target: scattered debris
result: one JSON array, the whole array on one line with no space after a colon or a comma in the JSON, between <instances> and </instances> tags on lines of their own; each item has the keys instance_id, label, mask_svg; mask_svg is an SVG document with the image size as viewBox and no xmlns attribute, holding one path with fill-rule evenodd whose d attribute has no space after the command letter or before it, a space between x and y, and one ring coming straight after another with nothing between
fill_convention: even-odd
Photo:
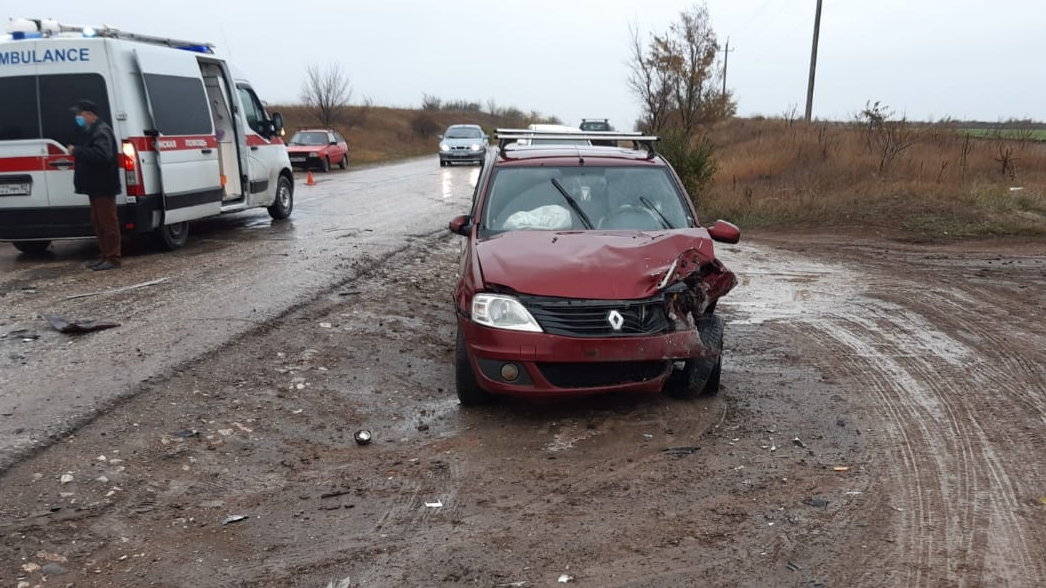
<instances>
[{"instance_id":1,"label":"scattered debris","mask_svg":"<svg viewBox=\"0 0 1046 588\"><path fill-rule=\"evenodd\" d=\"M1042 504L1046 505L1046 496L1042 496L1044 497L1040 497L1039 500Z\"/></svg>"},{"instance_id":2,"label":"scattered debris","mask_svg":"<svg viewBox=\"0 0 1046 588\"><path fill-rule=\"evenodd\" d=\"M570 582L574 580L574 577L566 574L562 574L558 579L559 584L560 583L566 583Z\"/></svg>"},{"instance_id":3,"label":"scattered debris","mask_svg":"<svg viewBox=\"0 0 1046 588\"><path fill-rule=\"evenodd\" d=\"M689 455L694 453L700 449L698 446L681 446L679 447L667 448L662 451L669 455L677 455L675 456Z\"/></svg>"},{"instance_id":4,"label":"scattered debris","mask_svg":"<svg viewBox=\"0 0 1046 588\"><path fill-rule=\"evenodd\" d=\"M189 438L199 436L199 431L195 429L187 429L173 433L174 436L182 438Z\"/></svg>"},{"instance_id":5,"label":"scattered debris","mask_svg":"<svg viewBox=\"0 0 1046 588\"><path fill-rule=\"evenodd\" d=\"M835 466L831 469L836 472L847 472L850 470L849 466Z\"/></svg>"},{"instance_id":6,"label":"scattered debris","mask_svg":"<svg viewBox=\"0 0 1046 588\"><path fill-rule=\"evenodd\" d=\"M246 515L230 515L225 518L221 524L226 525L246 520L250 517Z\"/></svg>"},{"instance_id":7,"label":"scattered debris","mask_svg":"<svg viewBox=\"0 0 1046 588\"><path fill-rule=\"evenodd\" d=\"M42 315L45 320L56 330L63 333L83 333L112 328L120 326L120 323L109 321L94 321L92 320L72 321L53 315Z\"/></svg>"},{"instance_id":8,"label":"scattered debris","mask_svg":"<svg viewBox=\"0 0 1046 588\"><path fill-rule=\"evenodd\" d=\"M366 445L370 443L372 439L372 435L370 431L364 429L357 431L354 435L354 439L358 445Z\"/></svg>"},{"instance_id":9,"label":"scattered debris","mask_svg":"<svg viewBox=\"0 0 1046 588\"><path fill-rule=\"evenodd\" d=\"M330 329L333 326L332 323L326 322L322 322L318 325L322 328Z\"/></svg>"},{"instance_id":10,"label":"scattered debris","mask_svg":"<svg viewBox=\"0 0 1046 588\"><path fill-rule=\"evenodd\" d=\"M799 438L797 437L792 440L793 445L800 448L807 448L807 445Z\"/></svg>"},{"instance_id":11,"label":"scattered debris","mask_svg":"<svg viewBox=\"0 0 1046 588\"><path fill-rule=\"evenodd\" d=\"M132 285L116 288L112 288L104 290L68 296L63 299L68 300L104 294L110 294L146 287L159 284L168 281L168 277Z\"/></svg>"},{"instance_id":12,"label":"scattered debris","mask_svg":"<svg viewBox=\"0 0 1046 588\"><path fill-rule=\"evenodd\" d=\"M74 477L70 474L66 473L66 474L61 475L59 480L61 484L65 484L70 483L74 481Z\"/></svg>"},{"instance_id":13,"label":"scattered debris","mask_svg":"<svg viewBox=\"0 0 1046 588\"><path fill-rule=\"evenodd\" d=\"M48 563L43 565L41 569L42 573L47 576L58 576L68 574L69 570L57 563Z\"/></svg>"},{"instance_id":14,"label":"scattered debris","mask_svg":"<svg viewBox=\"0 0 1046 588\"><path fill-rule=\"evenodd\" d=\"M801 570L802 568L801 566L797 564L790 561L786 563L786 567L791 571L795 572Z\"/></svg>"},{"instance_id":15,"label":"scattered debris","mask_svg":"<svg viewBox=\"0 0 1046 588\"><path fill-rule=\"evenodd\" d=\"M514 582L504 583L496 585L499 588L511 588L522 587L526 585L526 581L518 581Z\"/></svg>"},{"instance_id":16,"label":"scattered debris","mask_svg":"<svg viewBox=\"0 0 1046 588\"><path fill-rule=\"evenodd\" d=\"M425 507L430 508L443 508L443 503L438 499L434 502L426 502L424 503Z\"/></svg>"},{"instance_id":17,"label":"scattered debris","mask_svg":"<svg viewBox=\"0 0 1046 588\"><path fill-rule=\"evenodd\" d=\"M804 498L803 503L809 506L817 508L825 508L829 503L827 500L818 498L809 497L805 499Z\"/></svg>"},{"instance_id":18,"label":"scattered debris","mask_svg":"<svg viewBox=\"0 0 1046 588\"><path fill-rule=\"evenodd\" d=\"M22 570L30 574L37 572L41 570L41 566L33 562L29 562L22 565Z\"/></svg>"},{"instance_id":19,"label":"scattered debris","mask_svg":"<svg viewBox=\"0 0 1046 588\"><path fill-rule=\"evenodd\" d=\"M340 580L332 580L327 584L326 588L351 588L351 581L350 577L346 577Z\"/></svg>"},{"instance_id":20,"label":"scattered debris","mask_svg":"<svg viewBox=\"0 0 1046 588\"><path fill-rule=\"evenodd\" d=\"M642 436L643 437L646 439L652 439L654 435L650 434L643 433Z\"/></svg>"},{"instance_id":21,"label":"scattered debris","mask_svg":"<svg viewBox=\"0 0 1046 588\"><path fill-rule=\"evenodd\" d=\"M348 494L352 491L349 489L340 489L338 490L334 490L320 494L320 498L323 499L332 498Z\"/></svg>"}]
</instances>

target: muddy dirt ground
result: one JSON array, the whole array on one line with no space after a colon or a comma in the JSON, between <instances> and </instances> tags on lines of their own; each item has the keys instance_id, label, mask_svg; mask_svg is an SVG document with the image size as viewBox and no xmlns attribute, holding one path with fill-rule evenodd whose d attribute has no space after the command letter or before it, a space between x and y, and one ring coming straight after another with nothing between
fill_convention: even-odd
<instances>
[{"instance_id":1,"label":"muddy dirt ground","mask_svg":"<svg viewBox=\"0 0 1046 588\"><path fill-rule=\"evenodd\" d=\"M463 409L454 398L452 291L458 242L446 236L418 244L305 306L243 334L236 342L156 378L91 422L5 471L0 478L0 586L328 586L552 586L1039 586L1046 577L1046 308L1046 246L1019 242L927 246L846 235L771 234L718 251L743 282L719 308L728 321L722 392L716 397L683 402L658 395L611 396L546 405L507 400L490 407ZM358 429L370 429L374 442L361 447L352 438Z\"/></svg>"}]
</instances>

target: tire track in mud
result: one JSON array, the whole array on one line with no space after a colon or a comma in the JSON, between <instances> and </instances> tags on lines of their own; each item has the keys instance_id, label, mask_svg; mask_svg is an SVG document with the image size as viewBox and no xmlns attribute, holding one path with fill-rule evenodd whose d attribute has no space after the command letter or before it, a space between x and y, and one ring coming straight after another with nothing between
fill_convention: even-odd
<instances>
[{"instance_id":1,"label":"tire track in mud","mask_svg":"<svg viewBox=\"0 0 1046 588\"><path fill-rule=\"evenodd\" d=\"M888 554L867 555L858 584L869 585L882 580L883 568L869 563L881 556L903 584L912 585L1013 582L1030 586L1045 573L1042 561L1032 557L1032 543L1040 545L1042 537L1032 537L1025 518L1021 517L1020 485L1010 474L1016 461L995 451L1019 444L1021 439L1007 439L1006 425L1019 422L1020 415L996 415L980 390L997 387L1007 399L1017 399L1038 421L1042 421L1042 401L1015 382L1035 381L1034 359L1004 352L999 362L997 349L1014 350L1013 342L1002 342L995 324L960 303L944 304L952 309L926 316L889 302L863 301L844 314L829 314L799 327L840 363L823 366L827 371L840 371L873 394L878 410L889 424L887 434L898 446L890 451L896 458L885 489L899 488L902 535ZM940 290L910 293L903 301L914 307L941 305ZM947 333L976 333L982 341L976 352ZM1033 341L1043 342L1036 334L1016 332L1012 324L1006 332ZM924 295L934 297L932 302L921 299Z\"/></svg>"}]
</instances>

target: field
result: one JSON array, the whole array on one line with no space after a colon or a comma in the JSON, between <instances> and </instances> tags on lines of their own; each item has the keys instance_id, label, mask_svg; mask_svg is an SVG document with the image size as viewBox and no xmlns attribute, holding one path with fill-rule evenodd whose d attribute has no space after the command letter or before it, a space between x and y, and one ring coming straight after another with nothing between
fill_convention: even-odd
<instances>
[{"instance_id":1,"label":"field","mask_svg":"<svg viewBox=\"0 0 1046 588\"><path fill-rule=\"evenodd\" d=\"M693 195L702 221L724 218L746 229L833 228L869 231L916 240L945 240L1006 235L1031 237L1046 236L1046 132L1033 126L1023 131L976 128L944 123L929 125L890 121L878 126L849 123L816 122L811 125L792 120L735 118L709 126L705 131L714 148L717 171L711 185ZM476 111L414 110L379 107L349 107L345 124L335 125L349 140L351 165L369 164L437 153L438 134L451 123L475 123L490 131L499 126L525 126L528 120L506 120ZM303 106L271 106L283 114L288 131L318 124Z\"/></svg>"}]
</instances>

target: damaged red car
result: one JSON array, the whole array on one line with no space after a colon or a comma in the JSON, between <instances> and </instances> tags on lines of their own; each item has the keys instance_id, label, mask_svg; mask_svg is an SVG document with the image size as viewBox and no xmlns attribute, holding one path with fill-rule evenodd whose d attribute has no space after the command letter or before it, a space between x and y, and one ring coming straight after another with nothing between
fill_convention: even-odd
<instances>
[{"instance_id":1,"label":"damaged red car","mask_svg":"<svg viewBox=\"0 0 1046 588\"><path fill-rule=\"evenodd\" d=\"M741 234L736 226L721 220L706 228L699 225L692 202L671 166L655 151L656 138L623 132L613 140L632 142L636 149L581 145L515 145L516 139L532 139L541 132L498 130L499 149L490 151L478 180L470 213L451 220L449 230L465 237L455 298L458 328L456 340L456 388L461 405L483 404L496 395L550 398L622 391L663 392L686 398L719 391L724 322L716 312L717 301L736 285L736 277L715 257L712 240L736 244Z\"/></svg>"}]
</instances>

